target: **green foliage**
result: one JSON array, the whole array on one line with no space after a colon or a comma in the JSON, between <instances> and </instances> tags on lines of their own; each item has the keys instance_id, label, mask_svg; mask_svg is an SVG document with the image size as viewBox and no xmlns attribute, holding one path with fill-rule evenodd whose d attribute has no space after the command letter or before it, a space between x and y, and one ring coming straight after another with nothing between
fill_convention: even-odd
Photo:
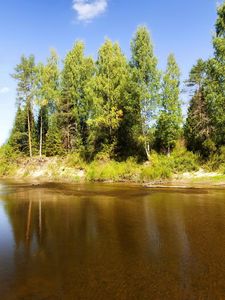
<instances>
[{"instance_id":1,"label":"green foliage","mask_svg":"<svg viewBox=\"0 0 225 300\"><path fill-rule=\"evenodd\" d=\"M210 138L211 138L217 147L219 147L225 144L224 138L225 132L225 26L224 22L225 8L225 3L224 3L218 7L218 17L216 23L216 33L213 39L214 53L214 57L208 60L207 67L207 76L205 84L205 94L208 107L210 114L210 119L213 126L213 131Z\"/></svg>"},{"instance_id":2,"label":"green foliage","mask_svg":"<svg viewBox=\"0 0 225 300\"><path fill-rule=\"evenodd\" d=\"M187 172L197 171L199 168L199 157L191 152L188 152L185 148L181 147L176 147L171 156L167 156L153 152L151 154L151 163L149 166L143 167L141 175L142 180L145 181L151 180L170 179L173 174Z\"/></svg>"},{"instance_id":3,"label":"green foliage","mask_svg":"<svg viewBox=\"0 0 225 300\"><path fill-rule=\"evenodd\" d=\"M205 165L205 169L206 168L210 171L216 171L218 170L224 174L225 174L225 146L221 146L219 150L216 153L215 151L211 153L208 160Z\"/></svg>"},{"instance_id":4,"label":"green foliage","mask_svg":"<svg viewBox=\"0 0 225 300\"><path fill-rule=\"evenodd\" d=\"M80 153L76 152L71 152L73 153L69 153L66 157L66 163L65 161L66 166L70 167L74 167L80 169L85 169L86 165L86 163L83 158L82 158Z\"/></svg>"},{"instance_id":5,"label":"green foliage","mask_svg":"<svg viewBox=\"0 0 225 300\"><path fill-rule=\"evenodd\" d=\"M59 61L59 59L57 54L55 50L52 49L50 55L51 56L47 59L47 63L48 64L44 65L41 63L37 66L36 85L36 92L35 90L36 101L39 107L49 107L49 110L54 112L58 103L60 94L59 86L60 82L59 80L60 76L59 65L58 67Z\"/></svg>"},{"instance_id":6,"label":"green foliage","mask_svg":"<svg viewBox=\"0 0 225 300\"><path fill-rule=\"evenodd\" d=\"M138 164L135 160L131 158L124 162L118 162L110 160L106 161L101 161L97 160L86 166L86 179L89 181L122 181L126 180L138 182L146 182L154 180L159 180L170 179L174 173L178 173L196 171L199 169L199 160L198 156L192 153L187 151L183 148L177 148L170 157L154 152L151 153L151 163L145 164Z\"/></svg>"},{"instance_id":7,"label":"green foliage","mask_svg":"<svg viewBox=\"0 0 225 300\"><path fill-rule=\"evenodd\" d=\"M12 174L16 167L16 161L18 157L18 155L10 145L6 144L0 148L0 176L7 176Z\"/></svg>"},{"instance_id":8,"label":"green foliage","mask_svg":"<svg viewBox=\"0 0 225 300\"><path fill-rule=\"evenodd\" d=\"M159 118L157 122L156 135L156 142L158 145L159 149L168 154L170 154L171 150L175 147L177 141L180 136L181 130L182 119L180 95L180 91L179 87L180 81L180 71L175 59L174 55L170 54L168 58L167 69L165 73L163 78L162 89L162 107Z\"/></svg>"},{"instance_id":9,"label":"green foliage","mask_svg":"<svg viewBox=\"0 0 225 300\"><path fill-rule=\"evenodd\" d=\"M37 72L35 63L35 59L33 55L31 55L27 58L24 56L21 57L21 62L15 67L15 73L11 76L18 81L17 90L17 95L18 107L22 107L26 110L27 118L27 125L26 132L28 136L29 151L29 155L32 156L33 154L33 149L36 137L35 136L35 125L33 119L33 106L35 94L35 83Z\"/></svg>"},{"instance_id":10,"label":"green foliage","mask_svg":"<svg viewBox=\"0 0 225 300\"><path fill-rule=\"evenodd\" d=\"M171 161L172 170L173 168L173 173L178 173L187 172L198 171L199 167L200 160L199 156L195 154L192 152L187 151L185 148L175 148L175 149L169 158L170 163Z\"/></svg>"},{"instance_id":11,"label":"green foliage","mask_svg":"<svg viewBox=\"0 0 225 300\"><path fill-rule=\"evenodd\" d=\"M63 147L62 138L62 134L60 129L58 125L58 118L56 114L53 114L49 119L48 132L47 130L46 137L46 141L45 154L48 156L64 155L65 151Z\"/></svg>"},{"instance_id":12,"label":"green foliage","mask_svg":"<svg viewBox=\"0 0 225 300\"><path fill-rule=\"evenodd\" d=\"M197 155L176 146L183 133L180 94L180 72L174 56L169 54L166 70L161 79L161 73L158 69L150 34L146 27L138 27L131 43L131 58L129 63L118 44L107 39L99 50L96 62L84 54L85 46L79 40L65 58L62 71L59 70L59 59L53 50L45 65L40 62L37 66L33 55L28 57L22 56L20 63L16 67L13 76L17 81L17 111L13 128L7 146L15 153L32 156L36 154L50 156L63 156L70 154L66 159L68 175L74 167L87 169L88 178L100 180L143 180L169 178L173 173L198 170L199 154L204 161L209 160L208 167L213 169L223 166L223 147L225 143L225 27L224 19L225 13L225 2L218 7L218 17L216 23L216 32L213 38L214 56L206 61L200 59L191 70L187 84L191 92L191 99L184 131L186 147ZM139 165L133 160L126 160L133 156L139 164L148 159L149 165ZM3 166L7 164L6 153L4 157ZM160 154L153 153L152 149L158 150ZM86 166L86 162L91 162L90 166Z\"/></svg>"},{"instance_id":13,"label":"green foliage","mask_svg":"<svg viewBox=\"0 0 225 300\"><path fill-rule=\"evenodd\" d=\"M39 110L37 124L36 132L37 130L37 136L39 147L39 154L41 158L43 152L44 153L45 153L47 149L46 148L46 141L47 135L49 128L49 120L48 107L46 106L41 106Z\"/></svg>"},{"instance_id":14,"label":"green foliage","mask_svg":"<svg viewBox=\"0 0 225 300\"><path fill-rule=\"evenodd\" d=\"M94 64L92 58L84 56L84 44L79 41L75 43L73 48L67 55L64 62L64 67L62 72L61 91L60 100L58 106L60 126L62 127L63 140L66 150L69 151L76 149L83 145L86 145L88 133L87 121L89 117L91 108L91 104L86 95L85 89L94 73Z\"/></svg>"},{"instance_id":15,"label":"green foliage","mask_svg":"<svg viewBox=\"0 0 225 300\"><path fill-rule=\"evenodd\" d=\"M155 180L159 181L160 180L170 179L172 176L172 171L171 167L166 164L164 160L164 163L162 159L158 162L153 164L152 166L144 168L142 170L140 178L141 178L141 181L146 182ZM151 158L152 160L152 157Z\"/></svg>"},{"instance_id":16,"label":"green foliage","mask_svg":"<svg viewBox=\"0 0 225 300\"><path fill-rule=\"evenodd\" d=\"M11 146L14 151L26 154L30 153L29 152L28 138L27 125L27 116L26 109L24 109L19 106L17 110L13 127L8 141L8 145Z\"/></svg>"},{"instance_id":17,"label":"green foliage","mask_svg":"<svg viewBox=\"0 0 225 300\"><path fill-rule=\"evenodd\" d=\"M213 38L214 53L214 57L206 61L198 60L197 64L191 69L188 85L194 88L194 95L191 101L188 112L188 116L184 131L188 149L199 153L206 159L211 158L219 148L225 144L224 135L225 137L225 25L224 21L225 11L225 2L218 7L218 17L216 23L216 32Z\"/></svg>"},{"instance_id":18,"label":"green foliage","mask_svg":"<svg viewBox=\"0 0 225 300\"><path fill-rule=\"evenodd\" d=\"M41 158L43 152L47 152L46 145L47 135L49 127L49 122L50 114L55 112L59 98L60 93L59 90L59 76L58 61L58 57L55 51L51 49L51 56L49 57L46 65L40 64L37 66L36 87L35 93L36 97L36 103L38 106L39 110L37 126L37 132L39 143L39 154ZM57 137L53 137L53 139L57 139ZM51 131L51 136L53 133Z\"/></svg>"},{"instance_id":19,"label":"green foliage","mask_svg":"<svg viewBox=\"0 0 225 300\"><path fill-rule=\"evenodd\" d=\"M109 145L104 145L102 150L96 154L95 159L95 161L99 161L104 162L110 161L111 157L113 156L113 152L115 145L113 144Z\"/></svg>"},{"instance_id":20,"label":"green foliage","mask_svg":"<svg viewBox=\"0 0 225 300\"><path fill-rule=\"evenodd\" d=\"M137 181L140 173L141 172L140 167L133 159L129 159L125 162L121 162L121 163L111 160L113 161L104 162L96 161L93 162L89 165L87 167L86 179L89 181L124 181L128 180Z\"/></svg>"},{"instance_id":21,"label":"green foliage","mask_svg":"<svg viewBox=\"0 0 225 300\"><path fill-rule=\"evenodd\" d=\"M90 82L89 86L87 88L87 93L91 101L92 99L92 109L88 123L91 133L89 136L89 140L93 147L94 153L101 152L105 146L111 146L110 152L111 158L115 157L116 147L118 143L117 134L125 114L125 108L127 107L129 99L128 87L129 81L129 71L126 59L117 43L112 43L108 38L99 50L96 65L96 73Z\"/></svg>"},{"instance_id":22,"label":"green foliage","mask_svg":"<svg viewBox=\"0 0 225 300\"><path fill-rule=\"evenodd\" d=\"M188 111L188 116L185 125L184 129L184 133L188 149L195 152L199 152L203 157L208 157L209 155L208 147L206 147L208 142L211 138L213 130L210 120L209 108L207 104L205 95L204 86L205 75L206 67L202 60L198 61L196 66L191 70L189 82L195 88L194 92L194 96L192 97Z\"/></svg>"},{"instance_id":23,"label":"green foliage","mask_svg":"<svg viewBox=\"0 0 225 300\"><path fill-rule=\"evenodd\" d=\"M159 103L160 95L159 91L160 89L160 73L157 67L157 59L154 55L154 51L153 46L151 39L150 34L147 28L142 26L138 28L136 33L131 43L132 58L130 63L133 71L133 79L132 77L133 84L132 91L134 99L135 100L133 105L136 109L137 126L136 128L139 141L141 141L145 150L147 156L149 156L150 147L152 146L149 137L149 131L150 131L155 119L157 111L157 104Z\"/></svg>"}]
</instances>

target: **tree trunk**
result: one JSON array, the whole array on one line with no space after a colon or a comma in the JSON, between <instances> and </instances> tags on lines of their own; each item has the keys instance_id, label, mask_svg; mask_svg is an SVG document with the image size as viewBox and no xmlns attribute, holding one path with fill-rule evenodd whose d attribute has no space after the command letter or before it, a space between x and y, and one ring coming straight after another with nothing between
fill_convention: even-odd
<instances>
[{"instance_id":1,"label":"tree trunk","mask_svg":"<svg viewBox=\"0 0 225 300\"><path fill-rule=\"evenodd\" d=\"M66 147L67 149L67 153L69 153L71 149L70 140L70 125L68 125L67 128L67 134L66 132L67 138L67 143Z\"/></svg>"},{"instance_id":2,"label":"tree trunk","mask_svg":"<svg viewBox=\"0 0 225 300\"><path fill-rule=\"evenodd\" d=\"M39 234L41 240L42 232L42 201L43 200L39 199ZM40 195L39 196L40 198Z\"/></svg>"},{"instance_id":3,"label":"tree trunk","mask_svg":"<svg viewBox=\"0 0 225 300\"><path fill-rule=\"evenodd\" d=\"M43 125L42 114L42 110L41 108L40 121L40 146L39 153L40 159L42 156L42 150L43 136Z\"/></svg>"},{"instance_id":4,"label":"tree trunk","mask_svg":"<svg viewBox=\"0 0 225 300\"><path fill-rule=\"evenodd\" d=\"M171 151L170 152L170 147L168 147L167 152L167 156L170 157Z\"/></svg>"},{"instance_id":5,"label":"tree trunk","mask_svg":"<svg viewBox=\"0 0 225 300\"><path fill-rule=\"evenodd\" d=\"M32 205L32 200L30 200L29 203L28 211L27 220L26 236L26 241L29 242L30 236L31 219Z\"/></svg>"},{"instance_id":6,"label":"tree trunk","mask_svg":"<svg viewBox=\"0 0 225 300\"><path fill-rule=\"evenodd\" d=\"M148 144L145 140L145 150L147 157L149 161L151 160L150 149L149 142Z\"/></svg>"},{"instance_id":7,"label":"tree trunk","mask_svg":"<svg viewBox=\"0 0 225 300\"><path fill-rule=\"evenodd\" d=\"M28 107L28 116L27 114L28 120L28 132L29 146L29 152L31 158L32 156L32 146L31 131L31 125L30 114L30 110Z\"/></svg>"}]
</instances>

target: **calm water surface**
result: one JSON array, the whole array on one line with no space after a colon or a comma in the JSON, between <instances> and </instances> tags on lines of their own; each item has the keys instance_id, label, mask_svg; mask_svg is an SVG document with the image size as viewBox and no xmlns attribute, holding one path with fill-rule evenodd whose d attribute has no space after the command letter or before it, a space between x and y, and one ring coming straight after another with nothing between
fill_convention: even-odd
<instances>
[{"instance_id":1,"label":"calm water surface","mask_svg":"<svg viewBox=\"0 0 225 300\"><path fill-rule=\"evenodd\" d=\"M175 190L151 190L133 186L88 184L83 185L47 184L38 185L1 182L0 187L0 300L89 299L93 300L130 299L138 300L151 299L225 299L225 190Z\"/></svg>"}]
</instances>

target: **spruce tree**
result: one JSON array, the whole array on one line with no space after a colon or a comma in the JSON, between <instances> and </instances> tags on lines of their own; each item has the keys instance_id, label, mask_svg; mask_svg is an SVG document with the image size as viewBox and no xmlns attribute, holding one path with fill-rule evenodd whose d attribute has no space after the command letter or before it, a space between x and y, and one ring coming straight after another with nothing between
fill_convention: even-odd
<instances>
[{"instance_id":1,"label":"spruce tree","mask_svg":"<svg viewBox=\"0 0 225 300\"><path fill-rule=\"evenodd\" d=\"M212 137L213 129L210 116L205 94L205 88L207 73L207 62L205 62L200 58L192 69L190 73L187 85L191 90L192 99L191 99L187 117L186 122L184 128L184 134L188 150L201 153L204 156L208 156L209 148L208 146L213 144L211 139Z\"/></svg>"},{"instance_id":2,"label":"spruce tree","mask_svg":"<svg viewBox=\"0 0 225 300\"><path fill-rule=\"evenodd\" d=\"M63 145L62 140L62 133L59 127L59 124L57 114L56 115L55 113L50 116L49 121L48 127L48 131L46 135L46 141L45 152L46 156L50 156L63 155L64 153Z\"/></svg>"},{"instance_id":3,"label":"spruce tree","mask_svg":"<svg viewBox=\"0 0 225 300\"><path fill-rule=\"evenodd\" d=\"M194 95L192 98L188 112L188 116L185 127L185 133L188 149L200 152L203 156L207 158L221 146L225 145L225 66L225 2L218 7L218 16L215 27L215 34L213 38L214 53L214 57L204 62L200 59L191 71L188 85L194 87Z\"/></svg>"},{"instance_id":4,"label":"spruce tree","mask_svg":"<svg viewBox=\"0 0 225 300\"><path fill-rule=\"evenodd\" d=\"M87 100L85 92L85 89L94 71L94 64L92 58L84 56L84 43L79 41L75 43L73 48L67 55L64 61L64 67L62 73L61 94L58 108L59 114L60 125L62 129L63 139L65 147L67 151L75 150L79 150L82 146L86 144L87 136L87 119L89 118L90 104Z\"/></svg>"},{"instance_id":5,"label":"spruce tree","mask_svg":"<svg viewBox=\"0 0 225 300\"><path fill-rule=\"evenodd\" d=\"M14 122L13 128L10 135L8 142L8 144L12 147L13 151L25 154L29 154L29 145L27 127L27 119L26 110L20 106L18 106Z\"/></svg>"},{"instance_id":6,"label":"spruce tree","mask_svg":"<svg viewBox=\"0 0 225 300\"><path fill-rule=\"evenodd\" d=\"M217 147L225 145L225 20L225 2L219 6L217 11L218 15L215 28L217 29L213 38L214 54L214 58L210 59L207 64L207 77L206 81L205 90L206 99L210 115L214 129L214 133L212 138Z\"/></svg>"}]
</instances>

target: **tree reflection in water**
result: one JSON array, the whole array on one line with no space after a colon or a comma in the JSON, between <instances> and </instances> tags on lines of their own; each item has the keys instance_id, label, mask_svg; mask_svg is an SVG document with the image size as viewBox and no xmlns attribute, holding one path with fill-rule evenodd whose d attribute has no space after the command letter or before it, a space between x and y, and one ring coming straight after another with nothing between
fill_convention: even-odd
<instances>
[{"instance_id":1,"label":"tree reflection in water","mask_svg":"<svg viewBox=\"0 0 225 300\"><path fill-rule=\"evenodd\" d=\"M14 238L14 256L4 256L10 276L5 279L4 272L0 276L0 291L3 299L73 299L75 294L78 299L149 299L149 294L155 299L203 298L210 296L222 297L225 286L224 280L225 272L225 256L224 252L225 236L224 230L225 224L224 214L225 210L224 192L207 193L203 191L194 193L174 191L151 191L136 187L97 185L74 186L64 185L42 186L32 186L16 187L15 192L4 195L3 199L5 212L10 222ZM207 251L211 247L211 252Z\"/></svg>"}]
</instances>

